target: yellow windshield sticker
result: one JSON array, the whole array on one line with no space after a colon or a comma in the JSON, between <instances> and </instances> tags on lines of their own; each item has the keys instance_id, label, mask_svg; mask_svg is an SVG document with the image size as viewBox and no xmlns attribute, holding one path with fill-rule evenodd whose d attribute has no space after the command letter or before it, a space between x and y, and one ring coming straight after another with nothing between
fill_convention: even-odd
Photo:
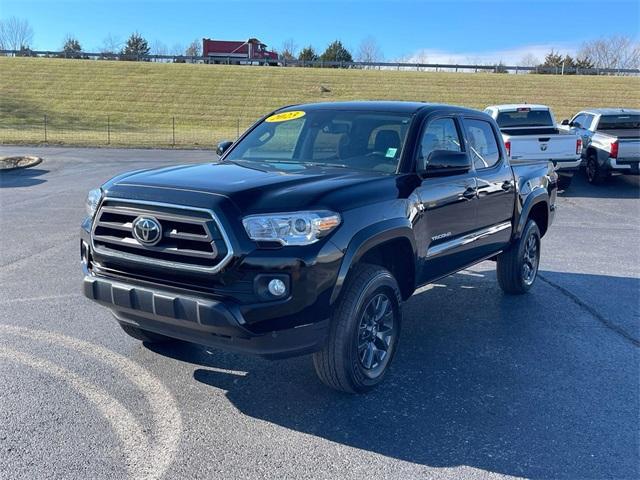
<instances>
[{"instance_id":1,"label":"yellow windshield sticker","mask_svg":"<svg viewBox=\"0 0 640 480\"><path fill-rule=\"evenodd\" d=\"M306 115L304 111L289 111L286 112L275 114L268 117L265 121L270 123L275 122L281 122L288 121L300 118Z\"/></svg>"}]
</instances>

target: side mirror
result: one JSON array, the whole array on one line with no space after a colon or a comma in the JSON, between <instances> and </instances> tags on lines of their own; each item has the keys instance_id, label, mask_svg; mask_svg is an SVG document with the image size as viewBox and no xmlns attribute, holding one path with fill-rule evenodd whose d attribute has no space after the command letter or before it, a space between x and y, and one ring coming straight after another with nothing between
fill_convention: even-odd
<instances>
[{"instance_id":1,"label":"side mirror","mask_svg":"<svg viewBox=\"0 0 640 480\"><path fill-rule=\"evenodd\" d=\"M561 125L568 126L570 125L570 123L568 119L564 119L561 121Z\"/></svg>"},{"instance_id":2,"label":"side mirror","mask_svg":"<svg viewBox=\"0 0 640 480\"><path fill-rule=\"evenodd\" d=\"M218 143L216 150L216 154L220 157L230 148L233 143L232 141L225 141Z\"/></svg>"},{"instance_id":3,"label":"side mirror","mask_svg":"<svg viewBox=\"0 0 640 480\"><path fill-rule=\"evenodd\" d=\"M449 175L465 173L469 171L471 167L471 162L469 156L464 152L444 150L435 150L431 152L426 160L426 165L421 165L418 173L425 176Z\"/></svg>"}]
</instances>

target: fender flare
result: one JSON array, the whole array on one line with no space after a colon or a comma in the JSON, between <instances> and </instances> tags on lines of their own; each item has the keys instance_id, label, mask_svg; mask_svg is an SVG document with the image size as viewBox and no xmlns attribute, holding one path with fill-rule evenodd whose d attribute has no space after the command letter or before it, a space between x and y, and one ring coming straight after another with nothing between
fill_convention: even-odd
<instances>
[{"instance_id":1,"label":"fender flare","mask_svg":"<svg viewBox=\"0 0 640 480\"><path fill-rule=\"evenodd\" d=\"M408 219L404 218L397 218L382 221L368 226L357 232L351 240L344 254L337 276L330 299L330 304L333 304L337 299L341 291L351 267L357 263L368 251L384 243L401 238L407 239L410 242L414 257L412 259L415 263L416 245L414 232Z\"/></svg>"},{"instance_id":2,"label":"fender flare","mask_svg":"<svg viewBox=\"0 0 640 480\"><path fill-rule=\"evenodd\" d=\"M541 203L546 204L548 219L551 215L549 209L550 202L548 193L545 189L540 187L533 190L526 196L524 203L522 207L516 228L514 232L514 238L519 238L524 230L529 215L533 207Z\"/></svg>"}]
</instances>

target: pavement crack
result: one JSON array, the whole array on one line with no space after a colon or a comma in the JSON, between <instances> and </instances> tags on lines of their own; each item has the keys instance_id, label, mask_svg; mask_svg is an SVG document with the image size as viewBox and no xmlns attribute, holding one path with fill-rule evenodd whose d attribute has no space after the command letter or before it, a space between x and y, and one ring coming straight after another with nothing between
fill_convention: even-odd
<instances>
[{"instance_id":1,"label":"pavement crack","mask_svg":"<svg viewBox=\"0 0 640 480\"><path fill-rule=\"evenodd\" d=\"M606 327L626 340L635 346L640 348L640 341L634 337L624 329L609 320L592 307L583 301L576 295L564 287L550 280L538 272L538 277L543 281L563 294L595 318Z\"/></svg>"}]
</instances>

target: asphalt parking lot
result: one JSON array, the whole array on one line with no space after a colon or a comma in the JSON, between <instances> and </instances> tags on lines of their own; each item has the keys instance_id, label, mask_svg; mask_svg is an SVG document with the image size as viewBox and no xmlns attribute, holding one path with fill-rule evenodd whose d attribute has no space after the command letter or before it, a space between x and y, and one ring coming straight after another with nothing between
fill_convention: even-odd
<instances>
[{"instance_id":1,"label":"asphalt parking lot","mask_svg":"<svg viewBox=\"0 0 640 480\"><path fill-rule=\"evenodd\" d=\"M213 152L1 147L0 155L31 153L45 158L38 167L0 174L0 477L5 478L407 478L483 478L509 476L541 478L640 478L640 353L640 178L618 176L601 188L588 185L581 174L559 200L556 222L543 241L541 275L529 296L505 297L495 283L494 263L486 262L422 290L405 304L405 319L399 352L385 386L366 396L345 396L324 388L315 377L309 357L274 362L215 351L189 344L151 349L124 335L106 309L96 306L80 295L79 230L86 192L120 171L175 163L214 160Z\"/></svg>"}]
</instances>

